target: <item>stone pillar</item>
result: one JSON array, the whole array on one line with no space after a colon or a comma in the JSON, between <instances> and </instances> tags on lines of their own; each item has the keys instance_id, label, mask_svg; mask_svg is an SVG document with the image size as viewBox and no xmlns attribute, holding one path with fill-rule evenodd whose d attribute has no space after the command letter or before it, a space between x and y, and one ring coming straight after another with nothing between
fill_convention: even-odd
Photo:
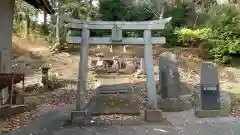
<instances>
[{"instance_id":1,"label":"stone pillar","mask_svg":"<svg viewBox=\"0 0 240 135\"><path fill-rule=\"evenodd\" d=\"M0 3L0 19L1 17L0 26L0 41L1 59L1 63L0 72L11 72L11 58L10 60L12 49L12 40L13 24L14 6L14 0L1 0Z\"/></svg>"},{"instance_id":2,"label":"stone pillar","mask_svg":"<svg viewBox=\"0 0 240 135\"><path fill-rule=\"evenodd\" d=\"M0 25L0 53L1 57L0 62L0 72L3 73L7 73L11 72L11 58L10 60L12 49L12 38L13 24L14 6L14 0L1 0L0 3ZM4 102L7 100L8 96L8 88L6 88L2 91L2 95L3 101Z\"/></svg>"},{"instance_id":3,"label":"stone pillar","mask_svg":"<svg viewBox=\"0 0 240 135\"><path fill-rule=\"evenodd\" d=\"M85 91L87 88L88 69L88 64L85 63L88 63L88 59L89 45L88 41L90 34L90 32L86 25L85 25L82 31L82 41L80 49L80 53L79 72L78 80L77 91L76 108L76 110L80 111L84 106L85 102Z\"/></svg>"},{"instance_id":4,"label":"stone pillar","mask_svg":"<svg viewBox=\"0 0 240 135\"><path fill-rule=\"evenodd\" d=\"M148 100L148 107L154 109L158 108L157 107L157 101L156 90L154 78L153 60L152 49L152 45L151 38L152 38L151 34L151 30L144 30L144 39L145 43L144 50L145 66L145 71L147 76L146 77L147 84Z\"/></svg>"}]
</instances>

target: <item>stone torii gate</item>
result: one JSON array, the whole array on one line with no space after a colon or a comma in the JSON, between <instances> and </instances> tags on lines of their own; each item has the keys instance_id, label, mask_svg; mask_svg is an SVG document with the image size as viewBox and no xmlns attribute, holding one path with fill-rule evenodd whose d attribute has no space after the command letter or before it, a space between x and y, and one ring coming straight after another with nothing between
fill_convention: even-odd
<instances>
[{"instance_id":1,"label":"stone torii gate","mask_svg":"<svg viewBox=\"0 0 240 135\"><path fill-rule=\"evenodd\" d=\"M129 45L144 45L145 70L147 77L148 104L148 106L153 109L157 109L157 104L156 89L154 79L153 61L152 48L152 44L163 44L166 42L165 37L152 37L151 30L159 30L165 28L165 24L169 22L171 18L149 21L135 22L113 21L86 21L74 19L67 18L65 17L64 19L69 25L71 29L75 29L82 30L82 37L75 37L71 36L67 38L68 43L75 44L81 44L80 51L80 58L81 58L79 66L78 88L77 92L76 111L80 111L84 106L84 94L83 94L87 87L88 55L89 45L112 45L116 44ZM122 30L143 30L144 34L143 38L129 38L131 37L123 38L122 35ZM90 30L108 30L112 30L112 35L109 37L90 37Z\"/></svg>"}]
</instances>

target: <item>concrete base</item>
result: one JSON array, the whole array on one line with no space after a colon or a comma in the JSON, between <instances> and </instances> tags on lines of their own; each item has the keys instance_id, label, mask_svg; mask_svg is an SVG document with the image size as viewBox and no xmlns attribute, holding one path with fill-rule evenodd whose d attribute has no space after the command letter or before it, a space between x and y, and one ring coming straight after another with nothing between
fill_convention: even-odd
<instances>
[{"instance_id":1,"label":"concrete base","mask_svg":"<svg viewBox=\"0 0 240 135\"><path fill-rule=\"evenodd\" d=\"M147 122L162 122L164 120L162 110L158 109L146 109L144 115L144 120Z\"/></svg>"},{"instance_id":2,"label":"concrete base","mask_svg":"<svg viewBox=\"0 0 240 135\"><path fill-rule=\"evenodd\" d=\"M230 109L231 105L230 98L227 92L225 91L220 91L220 110L203 110L201 109L202 107L200 95L200 89L198 92L197 90L194 96L195 106L195 113L196 117L201 117L199 118L208 117L218 117L216 116L224 117L228 117L230 114Z\"/></svg>"},{"instance_id":3,"label":"concrete base","mask_svg":"<svg viewBox=\"0 0 240 135\"><path fill-rule=\"evenodd\" d=\"M85 111L79 111L75 110L71 112L71 121L73 121L74 117L82 117L87 115Z\"/></svg>"},{"instance_id":4,"label":"concrete base","mask_svg":"<svg viewBox=\"0 0 240 135\"><path fill-rule=\"evenodd\" d=\"M230 115L227 114L222 113L222 111L220 110L203 110L199 107L198 106L195 110L195 116L199 118L203 118L214 117L226 117Z\"/></svg>"},{"instance_id":5,"label":"concrete base","mask_svg":"<svg viewBox=\"0 0 240 135\"><path fill-rule=\"evenodd\" d=\"M192 108L192 103L188 101L186 101L180 98L167 98L163 99L160 99L159 104L159 108L166 112L177 112L190 109Z\"/></svg>"}]
</instances>

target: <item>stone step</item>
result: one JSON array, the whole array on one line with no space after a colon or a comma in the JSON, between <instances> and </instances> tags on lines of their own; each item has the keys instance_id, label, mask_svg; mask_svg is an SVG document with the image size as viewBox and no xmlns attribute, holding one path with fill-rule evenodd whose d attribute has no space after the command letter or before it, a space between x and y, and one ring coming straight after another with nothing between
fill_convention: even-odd
<instances>
[{"instance_id":1,"label":"stone step","mask_svg":"<svg viewBox=\"0 0 240 135\"><path fill-rule=\"evenodd\" d=\"M132 90L133 89L133 85L128 83L123 83L125 84L120 84L106 85L102 85L97 88L98 92L100 90Z\"/></svg>"},{"instance_id":2,"label":"stone step","mask_svg":"<svg viewBox=\"0 0 240 135\"><path fill-rule=\"evenodd\" d=\"M96 94L126 94L130 92L127 90L101 90L96 92L98 93Z\"/></svg>"}]
</instances>

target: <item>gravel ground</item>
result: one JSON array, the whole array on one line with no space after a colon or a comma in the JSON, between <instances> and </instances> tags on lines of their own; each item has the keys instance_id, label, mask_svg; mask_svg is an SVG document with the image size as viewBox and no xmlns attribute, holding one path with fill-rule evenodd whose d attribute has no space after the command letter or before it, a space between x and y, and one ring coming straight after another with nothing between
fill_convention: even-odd
<instances>
[{"instance_id":1,"label":"gravel ground","mask_svg":"<svg viewBox=\"0 0 240 135\"><path fill-rule=\"evenodd\" d=\"M10 133L5 133L8 135L75 135L123 135L121 134L130 135L148 135L198 135L240 135L240 120L236 117L199 119L194 116L192 110L178 113L164 113L164 115L171 124L172 125L159 124L125 125L115 124L111 125L102 123L99 125L92 123L91 126L85 125L66 125L66 121L70 118L70 113L72 102L75 98L75 88L71 88L72 90L67 92L68 94L62 94L58 91L51 99L46 101L44 105L39 107L37 111L33 113L34 120L20 128ZM77 72L79 57L78 55L71 55L64 53L60 53L51 58L44 54L41 54L46 62L51 64L54 69L56 69L59 76L64 76L64 78L77 78ZM181 77L181 81L191 84L192 87L199 83L199 69L201 60L189 53L184 52L181 56L183 62L179 64L179 70ZM229 89L233 82L239 78L237 69L231 69L223 68L220 73L220 83L222 88ZM32 78L40 78L40 73L36 76L35 69L39 68L42 62L36 59L30 60L23 59L28 62L29 67L34 69L34 76L28 79L33 83ZM116 83L128 82L133 80L120 80L111 78ZM108 79L99 81L99 83L109 84ZM123 116L110 116L106 118L118 117L118 118ZM16 125L19 126L19 119L18 117ZM38 52L42 52L44 50L38 50ZM36 79L36 84L40 79ZM233 76L232 73L236 73ZM65 91L61 92L65 93Z\"/></svg>"},{"instance_id":2,"label":"gravel ground","mask_svg":"<svg viewBox=\"0 0 240 135\"><path fill-rule=\"evenodd\" d=\"M70 109L67 107L65 108L54 108L46 110L40 114L38 118L27 126L27 128L22 128L15 131L6 135L69 135L121 135L148 135L146 134L153 135L239 135L240 131L239 127L240 125L240 121L237 117L215 118L209 118L199 119L193 116L193 110L177 113L170 113L164 114L167 119L172 125L166 124L168 125L162 124L147 124L147 123L140 125L124 125L116 124L110 125L106 123L105 124L101 123L100 124L82 125L74 124L76 125L64 125L69 118Z\"/></svg>"},{"instance_id":3,"label":"gravel ground","mask_svg":"<svg viewBox=\"0 0 240 135\"><path fill-rule=\"evenodd\" d=\"M72 135L124 135L188 135L239 135L240 131L239 126L240 126L240 122L239 118L235 117L217 118L209 118L199 119L194 116L193 110L186 111L174 113L164 113L164 115L167 119L168 122L159 123L153 124L142 122L131 124L127 124L128 122L121 124L116 121L113 125L108 121L122 119L126 118L126 116L105 116L101 118L102 120L98 122L95 120L88 120L87 124L83 124L77 121L72 124L69 123L71 109L75 106L71 101L74 97L74 91L69 90L69 92L64 94L59 94L62 92L58 92L54 94L54 98L47 100L43 105L38 108L37 112L34 115L36 119L29 123L25 126L14 131L6 134L7 135ZM128 118L129 123L131 123Z\"/></svg>"}]
</instances>

